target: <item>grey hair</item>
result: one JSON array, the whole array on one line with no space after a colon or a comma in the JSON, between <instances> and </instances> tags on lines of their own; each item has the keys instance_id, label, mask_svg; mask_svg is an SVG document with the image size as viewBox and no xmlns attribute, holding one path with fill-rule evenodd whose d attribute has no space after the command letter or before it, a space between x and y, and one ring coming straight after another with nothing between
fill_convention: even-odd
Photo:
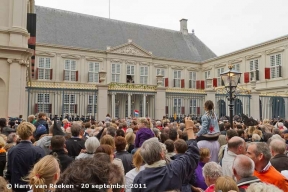
<instances>
[{"instance_id":1,"label":"grey hair","mask_svg":"<svg viewBox=\"0 0 288 192\"><path fill-rule=\"evenodd\" d=\"M90 153L95 153L96 149L100 146L100 144L99 140L95 137L89 137L85 142L85 147L87 152Z\"/></svg>"},{"instance_id":2,"label":"grey hair","mask_svg":"<svg viewBox=\"0 0 288 192\"><path fill-rule=\"evenodd\" d=\"M106 123L106 128L109 128L110 126L110 122L106 122L105 125Z\"/></svg>"},{"instance_id":3,"label":"grey hair","mask_svg":"<svg viewBox=\"0 0 288 192\"><path fill-rule=\"evenodd\" d=\"M253 134L252 137L252 142L259 142L261 139L261 137L257 134Z\"/></svg>"},{"instance_id":4,"label":"grey hair","mask_svg":"<svg viewBox=\"0 0 288 192\"><path fill-rule=\"evenodd\" d=\"M160 144L160 143L156 137L155 138L151 138L145 141L142 145L140 149L140 154L142 157L145 163L148 163L146 164L150 165L160 160L161 160L161 155L160 155L163 150Z\"/></svg>"},{"instance_id":5,"label":"grey hair","mask_svg":"<svg viewBox=\"0 0 288 192\"><path fill-rule=\"evenodd\" d=\"M203 168L203 176L206 177L207 177L211 179L216 180L223 175L222 168L220 165L214 162L209 162L205 164Z\"/></svg>"},{"instance_id":6,"label":"grey hair","mask_svg":"<svg viewBox=\"0 0 288 192\"><path fill-rule=\"evenodd\" d=\"M102 127L103 125L104 124L100 121L98 124L99 127Z\"/></svg>"},{"instance_id":7,"label":"grey hair","mask_svg":"<svg viewBox=\"0 0 288 192\"><path fill-rule=\"evenodd\" d=\"M185 124L184 123L180 123L180 128L182 131L185 127Z\"/></svg>"},{"instance_id":8,"label":"grey hair","mask_svg":"<svg viewBox=\"0 0 288 192\"><path fill-rule=\"evenodd\" d=\"M161 121L156 121L156 126L161 126Z\"/></svg>"},{"instance_id":9,"label":"grey hair","mask_svg":"<svg viewBox=\"0 0 288 192\"><path fill-rule=\"evenodd\" d=\"M267 163L269 162L271 158L271 154L268 144L263 142L253 142L252 144L256 145L256 148L254 152L256 156L258 156L262 153L263 153L264 159Z\"/></svg>"},{"instance_id":10,"label":"grey hair","mask_svg":"<svg viewBox=\"0 0 288 192\"><path fill-rule=\"evenodd\" d=\"M155 136L159 136L159 129L157 128L153 128L152 131L153 131Z\"/></svg>"},{"instance_id":11,"label":"grey hair","mask_svg":"<svg viewBox=\"0 0 288 192\"><path fill-rule=\"evenodd\" d=\"M270 148L274 151L279 154L284 154L286 149L286 144L283 140L277 139L273 139L275 140L272 140L270 144Z\"/></svg>"},{"instance_id":12,"label":"grey hair","mask_svg":"<svg viewBox=\"0 0 288 192\"><path fill-rule=\"evenodd\" d=\"M273 185L260 182L259 183L255 183L251 184L250 185L246 190L246 192L272 192L270 191L277 192L283 192L282 190L277 187Z\"/></svg>"},{"instance_id":13,"label":"grey hair","mask_svg":"<svg viewBox=\"0 0 288 192\"><path fill-rule=\"evenodd\" d=\"M12 143L15 141L13 141L15 137L17 137L16 133L10 133L7 137L7 143Z\"/></svg>"},{"instance_id":14,"label":"grey hair","mask_svg":"<svg viewBox=\"0 0 288 192\"><path fill-rule=\"evenodd\" d=\"M235 169L236 173L242 178L246 178L253 175L255 167L255 164L253 160L247 156L245 155L237 155L235 159L234 160L233 165L233 169Z\"/></svg>"}]
</instances>

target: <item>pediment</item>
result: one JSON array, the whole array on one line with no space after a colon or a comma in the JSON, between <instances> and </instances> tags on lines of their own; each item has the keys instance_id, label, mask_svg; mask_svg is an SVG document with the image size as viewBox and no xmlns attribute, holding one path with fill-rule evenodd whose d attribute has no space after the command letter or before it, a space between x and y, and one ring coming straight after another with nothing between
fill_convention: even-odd
<instances>
[{"instance_id":1,"label":"pediment","mask_svg":"<svg viewBox=\"0 0 288 192\"><path fill-rule=\"evenodd\" d=\"M70 59L79 59L82 57L78 55L65 54L61 54L62 59L63 58Z\"/></svg>"},{"instance_id":2,"label":"pediment","mask_svg":"<svg viewBox=\"0 0 288 192\"><path fill-rule=\"evenodd\" d=\"M54 57L56 56L56 54L51 52L40 51L36 51L35 55L38 56Z\"/></svg>"},{"instance_id":3,"label":"pediment","mask_svg":"<svg viewBox=\"0 0 288 192\"><path fill-rule=\"evenodd\" d=\"M258 58L259 58L263 55L261 53L257 53L255 54L254 54L246 56L247 61L248 60Z\"/></svg>"},{"instance_id":4,"label":"pediment","mask_svg":"<svg viewBox=\"0 0 288 192\"><path fill-rule=\"evenodd\" d=\"M188 67L187 70L190 71L200 71L200 68L192 67Z\"/></svg>"},{"instance_id":5,"label":"pediment","mask_svg":"<svg viewBox=\"0 0 288 192\"><path fill-rule=\"evenodd\" d=\"M100 58L92 56L86 56L86 58L85 56L86 60L91 61L95 61L102 62L103 60L103 58Z\"/></svg>"},{"instance_id":6,"label":"pediment","mask_svg":"<svg viewBox=\"0 0 288 192\"><path fill-rule=\"evenodd\" d=\"M283 47L278 47L280 48L276 48L268 50L266 52L267 55L276 53L281 52L282 52L286 49Z\"/></svg>"},{"instance_id":7,"label":"pediment","mask_svg":"<svg viewBox=\"0 0 288 192\"><path fill-rule=\"evenodd\" d=\"M150 53L147 51L141 48L133 43L129 43L113 48L109 49L111 50L106 50L108 51L106 52L119 54L126 55L140 56L145 57L151 57L152 55L152 53Z\"/></svg>"},{"instance_id":8,"label":"pediment","mask_svg":"<svg viewBox=\"0 0 288 192\"><path fill-rule=\"evenodd\" d=\"M162 64L154 64L154 67L161 68L168 68L168 65Z\"/></svg>"},{"instance_id":9,"label":"pediment","mask_svg":"<svg viewBox=\"0 0 288 192\"><path fill-rule=\"evenodd\" d=\"M182 70L186 68L182 66L181 66L171 66L172 69L177 69Z\"/></svg>"}]
</instances>

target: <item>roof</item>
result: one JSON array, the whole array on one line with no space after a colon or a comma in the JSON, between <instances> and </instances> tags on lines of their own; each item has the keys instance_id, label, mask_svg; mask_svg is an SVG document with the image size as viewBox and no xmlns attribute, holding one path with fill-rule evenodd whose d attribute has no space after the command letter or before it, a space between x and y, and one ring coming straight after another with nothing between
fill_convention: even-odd
<instances>
[{"instance_id":1,"label":"roof","mask_svg":"<svg viewBox=\"0 0 288 192\"><path fill-rule=\"evenodd\" d=\"M45 7L37 6L35 8L37 16L37 25L36 37L37 43L41 43L58 45L99 50L106 51L107 46L114 47L127 43L128 39L132 39L135 44L147 51L151 51L155 57L160 58L179 60L196 62L200 62L217 56L206 46L206 45L193 34L184 35L180 31L176 31L154 27L126 22L89 15L82 14Z\"/></svg>"}]
</instances>

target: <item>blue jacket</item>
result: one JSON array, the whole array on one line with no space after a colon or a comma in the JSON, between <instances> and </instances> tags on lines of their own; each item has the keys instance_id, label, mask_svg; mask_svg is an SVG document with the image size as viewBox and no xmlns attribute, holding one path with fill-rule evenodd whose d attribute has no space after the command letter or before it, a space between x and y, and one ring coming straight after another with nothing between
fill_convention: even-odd
<instances>
[{"instance_id":1,"label":"blue jacket","mask_svg":"<svg viewBox=\"0 0 288 192\"><path fill-rule=\"evenodd\" d=\"M24 181L21 179L25 177L29 174L29 172L36 162L46 155L43 149L37 146L33 146L32 142L26 141L21 141L19 144L11 148L8 152L8 158L7 169L6 178L14 187L14 184L20 184L25 185L28 183ZM21 190L17 189L17 191L29 191L26 189Z\"/></svg>"},{"instance_id":2,"label":"blue jacket","mask_svg":"<svg viewBox=\"0 0 288 192\"><path fill-rule=\"evenodd\" d=\"M199 151L196 140L188 140L188 150L181 156L165 166L153 168L146 168L137 175L134 180L133 185L137 184L143 188L137 187L139 188L132 188L132 192L160 192L172 190L181 190L183 181L193 173L196 168L198 164L199 158Z\"/></svg>"},{"instance_id":3,"label":"blue jacket","mask_svg":"<svg viewBox=\"0 0 288 192\"><path fill-rule=\"evenodd\" d=\"M209 116L206 114L204 114L201 119L202 123L202 127L197 134L197 136L206 135L204 134L212 135L218 133L220 133L220 131L217 118L215 114L213 115L215 116Z\"/></svg>"}]
</instances>

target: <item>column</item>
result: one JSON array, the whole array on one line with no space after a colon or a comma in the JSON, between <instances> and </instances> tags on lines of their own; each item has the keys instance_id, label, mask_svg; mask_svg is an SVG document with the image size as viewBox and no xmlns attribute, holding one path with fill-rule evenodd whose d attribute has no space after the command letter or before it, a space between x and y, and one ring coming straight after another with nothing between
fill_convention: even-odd
<instances>
[{"instance_id":1,"label":"column","mask_svg":"<svg viewBox=\"0 0 288 192\"><path fill-rule=\"evenodd\" d=\"M132 93L128 93L128 117L131 116L131 99Z\"/></svg>"},{"instance_id":2,"label":"column","mask_svg":"<svg viewBox=\"0 0 288 192\"><path fill-rule=\"evenodd\" d=\"M105 120L106 114L108 114L108 86L106 85L98 85L97 88L98 88L97 101L97 112L96 110L97 116L97 120ZM114 102L115 104L115 100L114 98Z\"/></svg>"},{"instance_id":3,"label":"column","mask_svg":"<svg viewBox=\"0 0 288 192\"><path fill-rule=\"evenodd\" d=\"M144 118L145 116L146 118L146 98L147 94L143 94L143 105L142 103L143 109L143 113L142 113Z\"/></svg>"},{"instance_id":4,"label":"column","mask_svg":"<svg viewBox=\"0 0 288 192\"><path fill-rule=\"evenodd\" d=\"M207 94L205 99L206 99L206 101L209 100L211 100L214 104L214 109L216 105L217 100L216 102L216 91L212 88L209 89L205 89L206 94ZM204 104L205 102L204 100ZM200 107L202 107L201 105Z\"/></svg>"},{"instance_id":5,"label":"column","mask_svg":"<svg viewBox=\"0 0 288 192\"><path fill-rule=\"evenodd\" d=\"M112 115L111 113L113 119L114 117L115 119L115 97L116 93L112 93Z\"/></svg>"},{"instance_id":6,"label":"column","mask_svg":"<svg viewBox=\"0 0 288 192\"><path fill-rule=\"evenodd\" d=\"M157 90L157 92L155 96L155 119L157 119L161 120L164 115L166 115L165 111L166 101L166 88L162 87L158 87Z\"/></svg>"},{"instance_id":7,"label":"column","mask_svg":"<svg viewBox=\"0 0 288 192\"><path fill-rule=\"evenodd\" d=\"M260 118L260 109L259 98L260 100L259 93L257 92L252 90L251 94L250 107L250 116L251 116L255 119L259 120ZM263 100L262 102L262 107L263 105Z\"/></svg>"}]
</instances>

